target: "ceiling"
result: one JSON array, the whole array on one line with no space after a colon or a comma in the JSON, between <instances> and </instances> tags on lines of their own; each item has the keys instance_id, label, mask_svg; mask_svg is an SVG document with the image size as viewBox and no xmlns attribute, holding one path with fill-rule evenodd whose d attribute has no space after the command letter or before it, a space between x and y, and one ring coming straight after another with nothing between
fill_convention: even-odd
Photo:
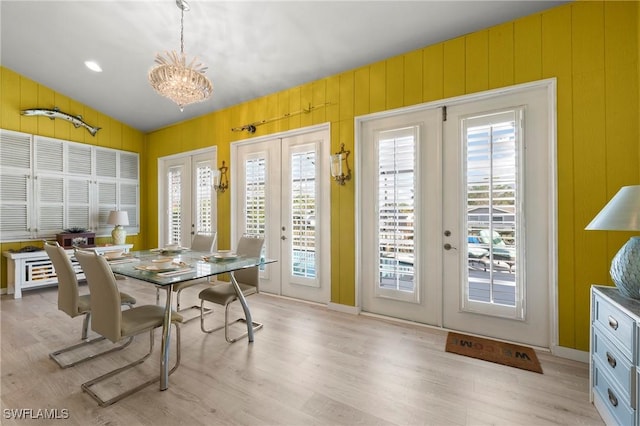
<instances>
[{"instance_id":1,"label":"ceiling","mask_svg":"<svg viewBox=\"0 0 640 426\"><path fill-rule=\"evenodd\" d=\"M230 1L188 0L191 10L184 15L184 49L189 59L196 55L208 68L207 74L214 86L213 97L204 102L186 106L183 112L169 100L155 93L148 83L147 76L157 53L180 49L180 10L173 0L136 1L108 1L0 0L0 64L14 71L141 131L146 132L272 93L485 28L561 4L565 1L266 1ZM85 67L85 60L96 60L104 71L96 74ZM29 108L51 108L56 105L30 105Z\"/></svg>"}]
</instances>

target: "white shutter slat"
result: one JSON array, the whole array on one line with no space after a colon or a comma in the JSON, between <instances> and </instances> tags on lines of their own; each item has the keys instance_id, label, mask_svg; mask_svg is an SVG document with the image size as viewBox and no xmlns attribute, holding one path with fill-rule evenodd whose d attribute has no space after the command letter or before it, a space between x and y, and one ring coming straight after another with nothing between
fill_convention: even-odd
<instances>
[{"instance_id":1,"label":"white shutter slat","mask_svg":"<svg viewBox=\"0 0 640 426\"><path fill-rule=\"evenodd\" d=\"M32 135L1 130L0 133L0 165L4 168L12 168L31 169L31 147Z\"/></svg>"},{"instance_id":2,"label":"white shutter slat","mask_svg":"<svg viewBox=\"0 0 640 426\"><path fill-rule=\"evenodd\" d=\"M88 146L76 144L69 144L68 148L67 163L67 171L70 173L84 175L88 176L92 175L92 150L91 146Z\"/></svg>"},{"instance_id":3,"label":"white shutter slat","mask_svg":"<svg viewBox=\"0 0 640 426\"><path fill-rule=\"evenodd\" d=\"M64 146L63 141L48 138L36 137L35 140L35 156L36 170L40 171L63 172L64 164Z\"/></svg>"},{"instance_id":4,"label":"white shutter slat","mask_svg":"<svg viewBox=\"0 0 640 426\"><path fill-rule=\"evenodd\" d=\"M120 178L129 179L138 179L138 155L124 152L120 152Z\"/></svg>"},{"instance_id":5,"label":"white shutter slat","mask_svg":"<svg viewBox=\"0 0 640 426\"><path fill-rule=\"evenodd\" d=\"M117 152L113 150L101 149L95 149L96 163L96 173L98 177L111 177L113 178L117 177Z\"/></svg>"}]
</instances>

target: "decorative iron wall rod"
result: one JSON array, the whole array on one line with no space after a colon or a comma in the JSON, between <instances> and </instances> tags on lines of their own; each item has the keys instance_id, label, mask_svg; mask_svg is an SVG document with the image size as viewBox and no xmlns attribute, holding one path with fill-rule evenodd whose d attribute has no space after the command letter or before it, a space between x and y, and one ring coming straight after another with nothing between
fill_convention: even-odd
<instances>
[{"instance_id":1,"label":"decorative iron wall rod","mask_svg":"<svg viewBox=\"0 0 640 426\"><path fill-rule=\"evenodd\" d=\"M287 113L281 116L254 122L252 123L246 124L240 127L235 127L230 130L236 132L247 131L250 133L255 133L256 127L262 125L275 121L287 118L298 115L304 113L310 113L312 110L329 105L331 103L326 101L324 104L313 106L309 103L309 107L295 112Z\"/></svg>"}]
</instances>

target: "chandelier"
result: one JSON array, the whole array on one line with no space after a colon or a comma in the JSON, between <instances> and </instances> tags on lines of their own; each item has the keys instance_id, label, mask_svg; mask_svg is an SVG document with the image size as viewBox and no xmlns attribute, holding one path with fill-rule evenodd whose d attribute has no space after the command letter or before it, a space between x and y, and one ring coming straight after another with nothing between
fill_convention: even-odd
<instances>
[{"instance_id":1,"label":"chandelier","mask_svg":"<svg viewBox=\"0 0 640 426\"><path fill-rule=\"evenodd\" d=\"M149 73L149 81L154 90L161 95L170 99L178 105L182 111L186 105L206 100L211 96L213 89L212 84L204 74L207 68L194 57L188 64L184 52L184 12L191 9L185 0L176 0L176 5L181 9L180 54L174 51L165 52L166 57L158 54L155 60L156 65Z\"/></svg>"}]
</instances>

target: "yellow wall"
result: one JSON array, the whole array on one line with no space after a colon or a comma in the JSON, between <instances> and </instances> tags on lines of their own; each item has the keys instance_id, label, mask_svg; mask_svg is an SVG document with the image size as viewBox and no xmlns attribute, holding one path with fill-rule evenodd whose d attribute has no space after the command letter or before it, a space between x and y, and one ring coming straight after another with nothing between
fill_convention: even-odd
<instances>
[{"instance_id":1,"label":"yellow wall","mask_svg":"<svg viewBox=\"0 0 640 426\"><path fill-rule=\"evenodd\" d=\"M99 144L123 143L114 147L142 152L142 205L143 247L157 244L157 159L162 156L214 145L218 146L219 160L229 162L229 144L234 141L331 121L333 152L338 151L341 142L353 150L355 116L552 77L557 78L558 162L558 263L559 345L588 351L589 333L589 286L594 283L609 283L608 266L614 254L630 235L626 233L586 232L584 227L621 185L640 184L640 115L639 100L640 12L638 2L590 1L573 3L430 46L356 69L296 87L156 131L145 137L91 110L83 114L88 122L115 129L99 134ZM354 186L353 181L344 186L332 185L332 291L331 302L355 305ZM56 105L71 112L84 107L3 69L1 127L71 139L78 137L91 144L86 137L40 117L37 126L5 110ZM230 131L233 127L326 103L330 106L260 126L254 135ZM231 247L228 228L230 217L229 192L219 195L219 247ZM15 85L26 85L25 96Z\"/></svg>"},{"instance_id":2,"label":"yellow wall","mask_svg":"<svg viewBox=\"0 0 640 426\"><path fill-rule=\"evenodd\" d=\"M146 165L143 152L145 136L144 134L78 102L18 74L4 67L0 67L0 128L77 142L140 153L141 176L145 175ZM102 127L95 137L82 127L76 128L70 123L64 120L54 120L44 117L26 117L19 114L21 110L31 108L55 108L73 115L81 115L86 122L93 126ZM27 245L34 245L42 247L42 241L22 241L24 242L0 243L0 251L15 250ZM144 230L137 235L127 236L127 242L138 248L144 247ZM0 266L1 288L6 288L6 258L2 256ZM144 223L147 215L146 204L141 203L141 222ZM111 237L97 239L97 244L111 243ZM144 193L145 183L141 178L141 199Z\"/></svg>"},{"instance_id":3,"label":"yellow wall","mask_svg":"<svg viewBox=\"0 0 640 426\"><path fill-rule=\"evenodd\" d=\"M210 145L218 145L220 161L229 162L229 142L325 122L332 124L332 151L338 151L341 142L353 150L355 116L552 77L558 81L558 253L559 345L587 351L589 339L589 288L592 283L609 283L608 266L613 255L630 235L625 233L585 232L583 228L620 186L640 183L639 90L639 12L637 2L577 2L510 22L280 92L151 133L148 142L148 205L156 205L157 157ZM332 185L332 302L348 305L355 305L354 183L343 186ZM329 107L260 126L255 134L231 132L232 127L281 115L330 101ZM219 234L220 247L229 247L229 193L220 195ZM156 224L148 228L150 241L158 240Z\"/></svg>"}]
</instances>

